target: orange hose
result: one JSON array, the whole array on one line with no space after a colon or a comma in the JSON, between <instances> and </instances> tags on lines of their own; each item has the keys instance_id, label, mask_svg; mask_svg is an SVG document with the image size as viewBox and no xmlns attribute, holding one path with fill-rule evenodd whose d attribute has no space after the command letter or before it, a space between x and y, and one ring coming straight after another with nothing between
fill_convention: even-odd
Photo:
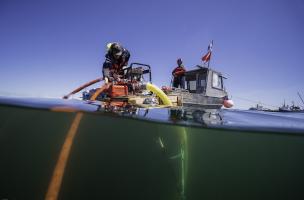
<instances>
[{"instance_id":1,"label":"orange hose","mask_svg":"<svg viewBox=\"0 0 304 200\"><path fill-rule=\"evenodd\" d=\"M47 192L45 199L46 200L57 200L61 186L66 166L74 139L78 129L81 120L83 115L82 113L77 113L74 119L68 132L65 140L63 145L52 176Z\"/></svg>"},{"instance_id":2,"label":"orange hose","mask_svg":"<svg viewBox=\"0 0 304 200\"><path fill-rule=\"evenodd\" d=\"M45 198L45 200L57 200L60 190L65 170L70 153L73 142L83 115L82 113L77 113L74 119L68 132L60 153L59 157L57 162L50 182L48 188ZM100 93L109 88L112 84L111 83L109 84L105 84L94 93L94 95L89 99L91 100L95 100L98 96ZM74 94L86 87L95 83L101 81L101 79L96 79L82 86L70 93L67 97L72 94Z\"/></svg>"},{"instance_id":3,"label":"orange hose","mask_svg":"<svg viewBox=\"0 0 304 200\"><path fill-rule=\"evenodd\" d=\"M91 100L97 100L95 99L99 96L97 95L101 95L99 94L101 93L110 87L110 85L112 85L110 82L109 84L105 84L94 93L90 99Z\"/></svg>"},{"instance_id":4,"label":"orange hose","mask_svg":"<svg viewBox=\"0 0 304 200\"><path fill-rule=\"evenodd\" d=\"M80 91L85 88L91 85L101 81L102 79L103 78L98 78L96 79L91 81L79 87L67 95L66 95L62 98L67 99L72 95L79 92Z\"/></svg>"}]
</instances>

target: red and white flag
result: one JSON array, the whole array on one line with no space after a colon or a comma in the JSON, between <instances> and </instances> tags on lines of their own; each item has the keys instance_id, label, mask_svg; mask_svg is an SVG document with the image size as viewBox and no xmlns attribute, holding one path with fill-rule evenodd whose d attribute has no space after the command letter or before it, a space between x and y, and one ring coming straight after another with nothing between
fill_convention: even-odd
<instances>
[{"instance_id":1,"label":"red and white flag","mask_svg":"<svg viewBox=\"0 0 304 200\"><path fill-rule=\"evenodd\" d=\"M210 51L202 57L202 61L204 62L208 62L210 60L211 56L211 51Z\"/></svg>"},{"instance_id":2,"label":"red and white flag","mask_svg":"<svg viewBox=\"0 0 304 200\"><path fill-rule=\"evenodd\" d=\"M210 44L208 46L208 50L207 54L206 54L202 57L202 61L205 63L209 61L210 61L212 52L213 40L212 40Z\"/></svg>"}]
</instances>

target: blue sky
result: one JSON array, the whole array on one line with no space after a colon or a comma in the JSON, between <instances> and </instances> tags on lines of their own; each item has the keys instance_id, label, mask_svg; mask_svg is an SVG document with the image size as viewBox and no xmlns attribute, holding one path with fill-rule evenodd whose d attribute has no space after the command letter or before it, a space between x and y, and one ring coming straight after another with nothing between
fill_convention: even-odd
<instances>
[{"instance_id":1,"label":"blue sky","mask_svg":"<svg viewBox=\"0 0 304 200\"><path fill-rule=\"evenodd\" d=\"M152 65L153 81L158 86L170 84L171 72L176 64L176 59L181 56L187 69L194 69L195 64L200 64L202 55L206 53L207 47L210 41L214 40L213 53L211 63L211 67L221 72L228 77L225 83L228 91L235 103L235 108L246 109L258 102L276 106L282 105L284 98L289 105L293 100L296 104L304 106L297 95L298 90L304 96L304 66L303 62L304 54L304 2L300 0L217 0L210 1L200 0L193 1L139 0L120 1L116 0L107 1L99 0L92 1L86 0L78 1L0 0L0 95L5 96L9 95L43 97L60 97L86 82L101 76L101 68L104 58L106 43L113 41L121 42L131 53L130 62L139 62Z\"/></svg>"}]
</instances>

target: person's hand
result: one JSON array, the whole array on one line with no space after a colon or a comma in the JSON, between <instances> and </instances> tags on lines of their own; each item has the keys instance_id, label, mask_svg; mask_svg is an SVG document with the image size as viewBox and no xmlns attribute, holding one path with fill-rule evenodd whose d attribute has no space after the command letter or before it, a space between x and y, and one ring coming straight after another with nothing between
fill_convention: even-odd
<instances>
[{"instance_id":1,"label":"person's hand","mask_svg":"<svg viewBox=\"0 0 304 200\"><path fill-rule=\"evenodd\" d=\"M121 81L121 76L117 74L113 74L113 76L114 80L118 82Z\"/></svg>"},{"instance_id":2,"label":"person's hand","mask_svg":"<svg viewBox=\"0 0 304 200\"><path fill-rule=\"evenodd\" d=\"M109 81L108 77L106 77L104 78L105 84L108 84Z\"/></svg>"},{"instance_id":3,"label":"person's hand","mask_svg":"<svg viewBox=\"0 0 304 200\"><path fill-rule=\"evenodd\" d=\"M113 82L114 80L114 78L113 77L109 77L108 80L109 82Z\"/></svg>"}]
</instances>

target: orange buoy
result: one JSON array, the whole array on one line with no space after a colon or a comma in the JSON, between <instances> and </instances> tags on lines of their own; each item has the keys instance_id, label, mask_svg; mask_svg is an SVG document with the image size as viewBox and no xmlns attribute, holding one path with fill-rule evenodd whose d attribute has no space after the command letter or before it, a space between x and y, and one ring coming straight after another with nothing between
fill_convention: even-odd
<instances>
[{"instance_id":1,"label":"orange buoy","mask_svg":"<svg viewBox=\"0 0 304 200\"><path fill-rule=\"evenodd\" d=\"M225 108L230 108L234 106L234 102L232 100L226 99L228 100L224 100L223 104Z\"/></svg>"}]
</instances>

